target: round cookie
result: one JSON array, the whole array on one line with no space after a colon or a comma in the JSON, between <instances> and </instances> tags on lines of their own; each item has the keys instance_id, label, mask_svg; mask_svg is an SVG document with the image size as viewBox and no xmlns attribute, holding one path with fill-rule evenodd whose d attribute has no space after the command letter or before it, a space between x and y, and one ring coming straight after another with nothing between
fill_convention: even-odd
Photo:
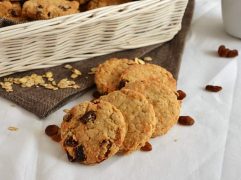
<instances>
[{"instance_id":1,"label":"round cookie","mask_svg":"<svg viewBox=\"0 0 241 180\"><path fill-rule=\"evenodd\" d=\"M118 89L118 87L119 79L124 70L125 70L131 65L136 64L134 61L126 59L121 59L113 58L111 59L106 61L102 64L99 65L95 73L95 81L97 88L100 93L105 94L113 91Z\"/></svg>"},{"instance_id":2,"label":"round cookie","mask_svg":"<svg viewBox=\"0 0 241 180\"><path fill-rule=\"evenodd\" d=\"M169 87L176 91L176 81L170 72L160 66L152 64L136 64L132 66L131 66L123 72L121 76L119 81L119 85L120 87L124 87L126 83L131 82L133 82L139 80L143 80L149 78L159 78L159 80L166 84Z\"/></svg>"},{"instance_id":3,"label":"round cookie","mask_svg":"<svg viewBox=\"0 0 241 180\"><path fill-rule=\"evenodd\" d=\"M127 133L125 139L121 148L121 151L125 153L129 153L133 151L141 148L150 138L155 129L156 124L156 120L154 111L152 106L143 95L135 91L131 90L125 90L115 91L105 96L100 97L101 100L107 101L111 103L119 109L122 113L125 119L127 126Z\"/></svg>"},{"instance_id":4,"label":"round cookie","mask_svg":"<svg viewBox=\"0 0 241 180\"><path fill-rule=\"evenodd\" d=\"M179 117L180 111L180 107L181 105L179 100L177 100L177 96L174 90L163 84L163 82L158 79L154 79L150 78L152 79L147 79L145 80L128 83L126 85L123 89L129 89L137 91L143 94L147 99L153 106L157 120L155 131L152 136L153 137L166 134L168 131L173 125L177 123Z\"/></svg>"},{"instance_id":5,"label":"round cookie","mask_svg":"<svg viewBox=\"0 0 241 180\"><path fill-rule=\"evenodd\" d=\"M126 124L123 116L121 112L115 107L111 104L107 102L103 101L95 101L94 103L90 102L84 102L72 108L65 116L63 121L61 125L61 144L63 148L66 152L69 160L79 162L85 164L93 164L101 162L117 153L124 140L126 133Z\"/></svg>"},{"instance_id":6,"label":"round cookie","mask_svg":"<svg viewBox=\"0 0 241 180\"><path fill-rule=\"evenodd\" d=\"M42 20L49 19L61 16L73 14L79 12L79 2L75 1L61 0L29 0L25 2L23 6L22 11L23 16L29 19L34 20Z\"/></svg>"},{"instance_id":7,"label":"round cookie","mask_svg":"<svg viewBox=\"0 0 241 180\"><path fill-rule=\"evenodd\" d=\"M21 4L18 2L12 2L7 0L3 1L0 0L0 17L3 18L13 21L19 22L24 20L24 18L22 16L22 11Z\"/></svg>"}]
</instances>

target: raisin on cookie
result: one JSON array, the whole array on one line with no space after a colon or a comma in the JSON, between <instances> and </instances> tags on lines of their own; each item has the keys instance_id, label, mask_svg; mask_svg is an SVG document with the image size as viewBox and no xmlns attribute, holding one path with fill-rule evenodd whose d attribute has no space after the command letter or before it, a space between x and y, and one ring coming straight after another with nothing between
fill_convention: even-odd
<instances>
[{"instance_id":1,"label":"raisin on cookie","mask_svg":"<svg viewBox=\"0 0 241 180\"><path fill-rule=\"evenodd\" d=\"M105 96L100 97L101 100L107 101L111 103L119 109L122 113L125 119L127 126L127 133L121 149L122 153L129 153L139 149L144 146L146 142L148 142L153 133L155 129L156 123L155 113L154 112L153 107L147 100L144 95L132 90L128 90L124 90L116 91L112 92Z\"/></svg>"},{"instance_id":2,"label":"raisin on cookie","mask_svg":"<svg viewBox=\"0 0 241 180\"><path fill-rule=\"evenodd\" d=\"M136 64L134 61L126 59L121 59L113 58L111 59L106 61L102 64L99 65L95 73L95 82L97 86L98 91L102 94L110 93L111 92L118 89L119 80L121 75L128 67L133 65Z\"/></svg>"},{"instance_id":3,"label":"raisin on cookie","mask_svg":"<svg viewBox=\"0 0 241 180\"><path fill-rule=\"evenodd\" d=\"M143 80L149 78L157 78L167 86L171 88L175 91L176 91L176 81L170 72L160 66L152 64L137 64L132 66L131 66L123 72L120 78L119 82L121 86L123 86L127 83L132 82L139 80Z\"/></svg>"},{"instance_id":4,"label":"raisin on cookie","mask_svg":"<svg viewBox=\"0 0 241 180\"><path fill-rule=\"evenodd\" d=\"M24 3L22 11L24 17L34 20L42 20L49 19L61 16L73 14L79 12L79 2L75 1L59 0L29 0Z\"/></svg>"},{"instance_id":5,"label":"raisin on cookie","mask_svg":"<svg viewBox=\"0 0 241 180\"><path fill-rule=\"evenodd\" d=\"M108 102L102 101L95 101L94 103L90 102L84 102L72 108L65 116L63 121L61 125L61 144L64 150L66 151L68 159L71 161L78 162L85 164L92 164L99 163L112 156L118 152L124 140L126 133L126 124L124 118L122 114L118 109Z\"/></svg>"},{"instance_id":6,"label":"raisin on cookie","mask_svg":"<svg viewBox=\"0 0 241 180\"><path fill-rule=\"evenodd\" d=\"M127 83L124 89L130 89L139 92L144 95L147 99L153 106L157 120L157 122L155 130L152 136L153 137L166 134L171 127L177 123L179 117L181 104L179 100L177 100L177 97L176 92L161 82L159 79L152 78L150 79L149 79Z\"/></svg>"}]
</instances>

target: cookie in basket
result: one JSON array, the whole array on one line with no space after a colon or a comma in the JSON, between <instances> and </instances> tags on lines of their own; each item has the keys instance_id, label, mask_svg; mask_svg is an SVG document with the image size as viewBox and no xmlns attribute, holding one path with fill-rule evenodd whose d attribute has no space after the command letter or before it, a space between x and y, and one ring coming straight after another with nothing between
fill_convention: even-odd
<instances>
[{"instance_id":1,"label":"cookie in basket","mask_svg":"<svg viewBox=\"0 0 241 180\"><path fill-rule=\"evenodd\" d=\"M97 86L98 91L102 94L105 94L113 91L118 89L118 87L119 79L124 70L126 70L128 67L133 65L136 64L134 61L126 59L121 59L113 58L111 59L106 61L102 64L99 65L95 73L95 82Z\"/></svg>"},{"instance_id":2,"label":"cookie in basket","mask_svg":"<svg viewBox=\"0 0 241 180\"><path fill-rule=\"evenodd\" d=\"M25 20L24 19L22 16L22 11L21 4L18 2L11 2L7 0L2 1L0 0L0 18L2 18L13 21L17 22Z\"/></svg>"},{"instance_id":3,"label":"cookie in basket","mask_svg":"<svg viewBox=\"0 0 241 180\"><path fill-rule=\"evenodd\" d=\"M34 20L40 20L49 19L61 16L73 14L79 12L79 2L75 1L61 0L29 0L24 3L22 11L23 16L24 16L29 19Z\"/></svg>"},{"instance_id":4,"label":"cookie in basket","mask_svg":"<svg viewBox=\"0 0 241 180\"><path fill-rule=\"evenodd\" d=\"M61 144L64 150L66 151L68 159L73 162L73 161L78 162L85 164L92 164L99 163L112 156L119 151L119 149L123 142L126 134L126 124L123 116L121 112L115 107L109 103L104 101L95 101L94 103L88 102L84 102L72 108L65 117L61 125Z\"/></svg>"},{"instance_id":5,"label":"cookie in basket","mask_svg":"<svg viewBox=\"0 0 241 180\"><path fill-rule=\"evenodd\" d=\"M179 100L177 100L177 96L175 91L167 86L157 79L150 78L145 80L130 82L132 83L127 83L126 86L122 89L129 89L142 93L153 106L157 120L155 131L152 136L153 137L166 134L171 127L177 123L179 117L181 104Z\"/></svg>"},{"instance_id":6,"label":"cookie in basket","mask_svg":"<svg viewBox=\"0 0 241 180\"><path fill-rule=\"evenodd\" d=\"M157 65L151 64L136 64L132 66L131 66L123 72L120 78L119 83L119 87L124 87L126 83L140 80L144 80L148 78L159 78L159 80L167 86L171 88L175 91L176 91L176 81L171 73L162 67Z\"/></svg>"},{"instance_id":7,"label":"cookie in basket","mask_svg":"<svg viewBox=\"0 0 241 180\"><path fill-rule=\"evenodd\" d=\"M146 142L148 142L153 133L155 129L156 123L155 113L154 112L153 107L147 100L144 95L132 90L128 90L124 90L116 91L112 92L107 95L100 97L101 100L107 101L111 103L119 109L122 113L125 119L127 126L127 133L121 149L122 153L129 153L139 149L144 146Z\"/></svg>"},{"instance_id":8,"label":"cookie in basket","mask_svg":"<svg viewBox=\"0 0 241 180\"><path fill-rule=\"evenodd\" d=\"M88 3L87 8L89 10L90 10L98 8L107 6L112 5L116 5L129 2L133 1L131 0L92 0Z\"/></svg>"}]
</instances>

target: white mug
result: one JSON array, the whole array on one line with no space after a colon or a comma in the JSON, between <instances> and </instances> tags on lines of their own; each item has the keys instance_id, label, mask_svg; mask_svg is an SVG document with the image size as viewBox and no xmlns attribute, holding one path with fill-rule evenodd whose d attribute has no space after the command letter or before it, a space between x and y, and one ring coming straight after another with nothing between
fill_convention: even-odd
<instances>
[{"instance_id":1,"label":"white mug","mask_svg":"<svg viewBox=\"0 0 241 180\"><path fill-rule=\"evenodd\" d=\"M222 0L222 10L223 22L225 30L227 33L233 36L241 38L241 0Z\"/></svg>"}]
</instances>

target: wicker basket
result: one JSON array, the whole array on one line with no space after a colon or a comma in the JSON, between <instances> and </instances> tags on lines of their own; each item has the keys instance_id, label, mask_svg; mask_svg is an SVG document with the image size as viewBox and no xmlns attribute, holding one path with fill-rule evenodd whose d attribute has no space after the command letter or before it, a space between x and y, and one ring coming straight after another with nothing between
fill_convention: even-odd
<instances>
[{"instance_id":1,"label":"wicker basket","mask_svg":"<svg viewBox=\"0 0 241 180\"><path fill-rule=\"evenodd\" d=\"M73 15L61 17L44 21L37 21L0 28L0 77L17 72L35 69L50 67L66 63L83 60L89 58L127 49L136 48L159 43L165 42L173 38L176 33L181 29L181 22L188 0L142 0L115 6L111 6L97 9Z\"/></svg>"}]
</instances>

